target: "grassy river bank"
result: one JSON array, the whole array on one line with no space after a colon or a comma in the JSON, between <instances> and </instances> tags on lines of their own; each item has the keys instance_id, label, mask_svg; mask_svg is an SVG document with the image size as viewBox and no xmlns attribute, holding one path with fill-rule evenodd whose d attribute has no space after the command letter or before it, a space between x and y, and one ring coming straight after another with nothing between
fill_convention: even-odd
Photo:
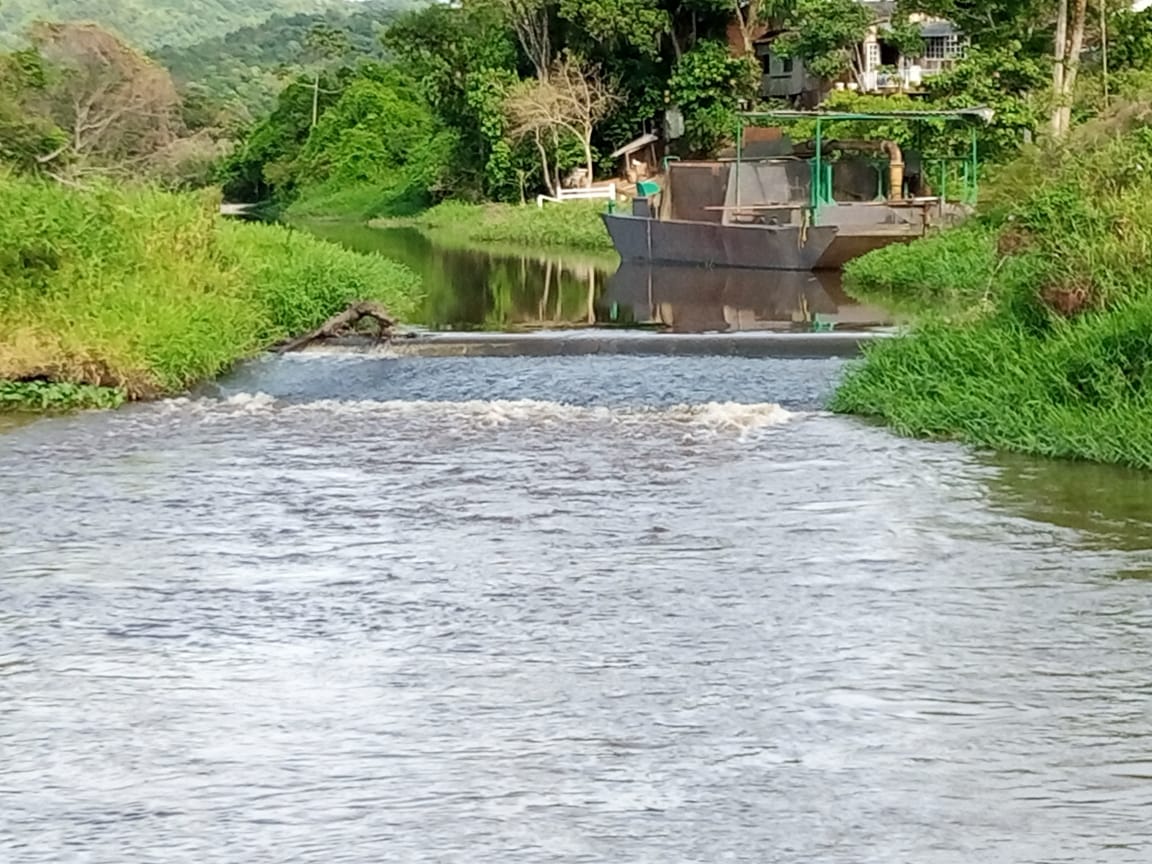
<instances>
[{"instance_id":1,"label":"grassy river bank","mask_svg":"<svg viewBox=\"0 0 1152 864\"><path fill-rule=\"evenodd\" d=\"M1031 152L999 172L977 217L962 226L906 246L889 247L851 263L845 272L848 291L863 300L919 312L919 322L907 336L875 344L843 383L832 401L836 411L877 417L898 432L912 436L949 438L1002 450L1152 468L1152 144L1152 107L1129 105L1079 128L1063 148Z\"/></svg>"},{"instance_id":2,"label":"grassy river bank","mask_svg":"<svg viewBox=\"0 0 1152 864\"><path fill-rule=\"evenodd\" d=\"M83 190L0 173L0 411L112 407L127 399L149 399L180 392L291 335L310 330L353 300L378 300L402 318L413 310L420 294L419 280L409 269L379 256L361 255L284 227L221 220L215 196L167 193L150 187L100 185Z\"/></svg>"},{"instance_id":3,"label":"grassy river bank","mask_svg":"<svg viewBox=\"0 0 1152 864\"><path fill-rule=\"evenodd\" d=\"M472 204L455 201L447 201L413 215L376 219L368 223L374 227L412 227L435 237L460 245L513 245L538 249L562 248L584 251L613 253L614 248L600 216L606 208L605 201L571 202L539 208L534 205Z\"/></svg>"}]
</instances>

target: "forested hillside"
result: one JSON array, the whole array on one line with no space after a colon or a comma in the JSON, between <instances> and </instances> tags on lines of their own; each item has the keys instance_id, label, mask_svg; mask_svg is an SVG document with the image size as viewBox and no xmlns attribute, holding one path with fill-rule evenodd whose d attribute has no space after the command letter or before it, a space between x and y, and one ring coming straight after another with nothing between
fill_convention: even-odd
<instances>
[{"instance_id":1,"label":"forested hillside","mask_svg":"<svg viewBox=\"0 0 1152 864\"><path fill-rule=\"evenodd\" d=\"M188 46L165 46L152 52L155 59L168 69L180 85L195 84L215 100L239 108L248 116L257 116L270 108L286 71L323 59L327 65L351 65L361 59L381 59L384 54L379 32L404 11L412 7L412 0L365 0L331 8L322 12L277 15L261 23ZM329 57L318 58L314 35L319 30L343 34Z\"/></svg>"},{"instance_id":2,"label":"forested hillside","mask_svg":"<svg viewBox=\"0 0 1152 864\"><path fill-rule=\"evenodd\" d=\"M189 45L217 37L247 26L256 25L274 16L344 7L348 0L0 0L0 41L11 43L19 37L28 25L37 20L63 21L68 20L92 21L114 30L137 46L153 48L165 45Z\"/></svg>"}]
</instances>

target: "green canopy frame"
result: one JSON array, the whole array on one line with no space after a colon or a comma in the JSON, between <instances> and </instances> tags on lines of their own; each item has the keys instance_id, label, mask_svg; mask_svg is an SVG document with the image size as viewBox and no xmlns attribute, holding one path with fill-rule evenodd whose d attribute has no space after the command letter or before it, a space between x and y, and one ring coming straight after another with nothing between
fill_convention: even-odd
<instances>
[{"instance_id":1,"label":"green canopy frame","mask_svg":"<svg viewBox=\"0 0 1152 864\"><path fill-rule=\"evenodd\" d=\"M971 203L975 203L978 187L979 166L978 143L978 128L973 121L990 124L995 114L991 108L981 107L946 110L903 110L864 112L785 110L740 112L736 143L736 204L739 205L739 173L743 152L744 129L760 120L784 121L805 119L815 121L814 143L815 155L811 163L811 222L817 224L819 207L833 203L831 164L823 160L823 124L836 121L927 120L939 119L971 123L970 150L966 157L951 161L961 161L965 184L969 187ZM947 183L947 160L941 160L941 187L946 193Z\"/></svg>"}]
</instances>

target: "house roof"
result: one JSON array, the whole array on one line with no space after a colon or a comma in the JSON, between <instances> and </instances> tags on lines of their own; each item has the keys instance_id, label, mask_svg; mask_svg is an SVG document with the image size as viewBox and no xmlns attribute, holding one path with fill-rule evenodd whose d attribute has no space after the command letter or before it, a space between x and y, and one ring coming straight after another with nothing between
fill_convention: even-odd
<instances>
[{"instance_id":1,"label":"house roof","mask_svg":"<svg viewBox=\"0 0 1152 864\"><path fill-rule=\"evenodd\" d=\"M628 155L637 151L650 144L654 143L659 140L657 135L651 133L647 133L622 146L612 153L609 158L615 159Z\"/></svg>"},{"instance_id":2,"label":"house roof","mask_svg":"<svg viewBox=\"0 0 1152 864\"><path fill-rule=\"evenodd\" d=\"M950 22L942 20L936 21L929 21L921 23L919 27L919 31L922 37L937 37L955 35L959 32L955 26Z\"/></svg>"}]
</instances>

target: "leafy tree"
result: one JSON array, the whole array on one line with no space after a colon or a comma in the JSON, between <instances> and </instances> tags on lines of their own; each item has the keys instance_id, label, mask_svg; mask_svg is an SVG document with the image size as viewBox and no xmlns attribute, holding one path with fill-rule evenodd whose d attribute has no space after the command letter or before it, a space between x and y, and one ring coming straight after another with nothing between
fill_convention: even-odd
<instances>
[{"instance_id":1,"label":"leafy tree","mask_svg":"<svg viewBox=\"0 0 1152 864\"><path fill-rule=\"evenodd\" d=\"M851 71L858 82L862 79L863 63L859 47L875 20L873 12L857 0L797 0L784 17L784 23L787 29L773 44L774 51L782 56L800 58L811 73L821 78L832 79Z\"/></svg>"},{"instance_id":2,"label":"leafy tree","mask_svg":"<svg viewBox=\"0 0 1152 864\"><path fill-rule=\"evenodd\" d=\"M312 58L313 95L312 104L311 125L315 127L319 119L319 106L321 77L326 69L330 67L335 60L343 56L348 51L349 43L347 35L341 30L326 24L317 24L308 33L305 41Z\"/></svg>"},{"instance_id":3,"label":"leafy tree","mask_svg":"<svg viewBox=\"0 0 1152 864\"><path fill-rule=\"evenodd\" d=\"M753 97L758 80L756 70L746 58L732 57L725 42L702 42L682 56L668 82L667 101L682 111L685 122L685 134L680 144L690 153L709 153L734 133L737 124L736 113L740 99Z\"/></svg>"},{"instance_id":4,"label":"leafy tree","mask_svg":"<svg viewBox=\"0 0 1152 864\"><path fill-rule=\"evenodd\" d=\"M454 146L452 133L443 127L424 102L415 82L394 67L374 65L362 69L312 131L298 158L296 168L297 182L312 185L351 186L369 184L393 188L404 194L421 194L441 187Z\"/></svg>"}]
</instances>

